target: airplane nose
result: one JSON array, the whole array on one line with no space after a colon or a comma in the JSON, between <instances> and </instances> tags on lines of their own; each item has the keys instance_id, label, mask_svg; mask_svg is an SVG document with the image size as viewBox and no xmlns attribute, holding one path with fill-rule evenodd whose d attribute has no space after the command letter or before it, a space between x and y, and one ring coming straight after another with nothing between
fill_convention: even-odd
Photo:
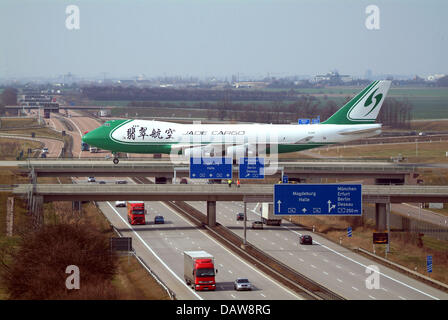
<instances>
[{"instance_id":1,"label":"airplane nose","mask_svg":"<svg viewBox=\"0 0 448 320\"><path fill-rule=\"evenodd\" d=\"M86 133L86 134L82 136L82 141L88 144L90 144L91 140L91 132L90 132Z\"/></svg>"},{"instance_id":2,"label":"airplane nose","mask_svg":"<svg viewBox=\"0 0 448 320\"><path fill-rule=\"evenodd\" d=\"M99 141L100 140L98 136L99 132L95 132L96 130L96 129L87 133L82 137L82 141L92 146L97 146L97 145Z\"/></svg>"}]
</instances>

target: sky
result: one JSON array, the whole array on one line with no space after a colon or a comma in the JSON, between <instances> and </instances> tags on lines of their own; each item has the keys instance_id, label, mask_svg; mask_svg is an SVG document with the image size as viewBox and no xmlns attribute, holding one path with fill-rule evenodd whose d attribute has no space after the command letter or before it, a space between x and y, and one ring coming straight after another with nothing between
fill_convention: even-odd
<instances>
[{"instance_id":1,"label":"sky","mask_svg":"<svg viewBox=\"0 0 448 320\"><path fill-rule=\"evenodd\" d=\"M345 74L362 76L369 68L375 74L427 75L448 72L448 18L448 0L368 0L128 0L0 0L0 78L21 77L53 77L70 72L76 76L85 77L104 76L123 79L142 74L149 78L159 76L230 77L234 73L243 77L251 77L325 74L333 69ZM66 7L75 4L79 9L79 29L68 29ZM379 10L379 29L368 29L365 22L372 15L365 12L368 5L376 5Z\"/></svg>"}]
</instances>

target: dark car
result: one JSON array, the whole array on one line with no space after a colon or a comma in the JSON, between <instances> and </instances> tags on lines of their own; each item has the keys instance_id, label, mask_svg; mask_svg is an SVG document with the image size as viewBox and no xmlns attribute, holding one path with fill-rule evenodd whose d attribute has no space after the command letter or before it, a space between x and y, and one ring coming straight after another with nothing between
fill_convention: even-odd
<instances>
[{"instance_id":1,"label":"dark car","mask_svg":"<svg viewBox=\"0 0 448 320\"><path fill-rule=\"evenodd\" d=\"M182 178L180 181L180 184L188 184L188 182L186 178Z\"/></svg>"},{"instance_id":2,"label":"dark car","mask_svg":"<svg viewBox=\"0 0 448 320\"><path fill-rule=\"evenodd\" d=\"M155 216L154 220L154 224L164 224L164 217L159 215L160 216Z\"/></svg>"},{"instance_id":3,"label":"dark car","mask_svg":"<svg viewBox=\"0 0 448 320\"><path fill-rule=\"evenodd\" d=\"M115 181L115 184L127 184L127 181L125 180L119 180Z\"/></svg>"},{"instance_id":4,"label":"dark car","mask_svg":"<svg viewBox=\"0 0 448 320\"><path fill-rule=\"evenodd\" d=\"M260 221L254 221L252 224L252 229L263 229L263 223Z\"/></svg>"},{"instance_id":5,"label":"dark car","mask_svg":"<svg viewBox=\"0 0 448 320\"><path fill-rule=\"evenodd\" d=\"M244 213L237 213L236 218L237 221L244 221Z\"/></svg>"},{"instance_id":6,"label":"dark car","mask_svg":"<svg viewBox=\"0 0 448 320\"><path fill-rule=\"evenodd\" d=\"M102 180L97 183L101 184L106 184L106 182Z\"/></svg>"},{"instance_id":7,"label":"dark car","mask_svg":"<svg viewBox=\"0 0 448 320\"><path fill-rule=\"evenodd\" d=\"M300 244L308 244L312 245L313 241L311 236L309 235L304 235L300 236Z\"/></svg>"}]
</instances>

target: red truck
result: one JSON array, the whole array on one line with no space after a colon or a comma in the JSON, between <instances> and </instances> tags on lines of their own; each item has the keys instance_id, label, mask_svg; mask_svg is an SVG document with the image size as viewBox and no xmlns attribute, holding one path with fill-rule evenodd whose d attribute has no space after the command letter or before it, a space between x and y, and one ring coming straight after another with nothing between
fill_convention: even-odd
<instances>
[{"instance_id":1,"label":"red truck","mask_svg":"<svg viewBox=\"0 0 448 320\"><path fill-rule=\"evenodd\" d=\"M196 290L216 290L215 273L214 260L213 256L208 253L204 251L184 251L184 277L187 284Z\"/></svg>"},{"instance_id":2,"label":"red truck","mask_svg":"<svg viewBox=\"0 0 448 320\"><path fill-rule=\"evenodd\" d=\"M127 201L127 210L128 220L131 225L140 224L146 224L145 217L146 210L145 210L143 201Z\"/></svg>"}]
</instances>

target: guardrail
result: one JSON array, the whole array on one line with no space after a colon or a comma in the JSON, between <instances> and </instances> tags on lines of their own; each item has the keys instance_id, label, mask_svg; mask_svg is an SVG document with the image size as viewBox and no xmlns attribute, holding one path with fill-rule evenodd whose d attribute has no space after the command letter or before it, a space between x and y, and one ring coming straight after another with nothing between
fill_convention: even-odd
<instances>
[{"instance_id":1,"label":"guardrail","mask_svg":"<svg viewBox=\"0 0 448 320\"><path fill-rule=\"evenodd\" d=\"M176 297L175 292L172 291L159 277L144 261L141 257L137 255L134 249L130 252L133 255L143 268L145 268L148 273L153 277L160 286L166 291L169 296L171 300L176 300ZM123 237L123 236L120 231L115 228L115 226L111 225L110 225L114 231L119 237Z\"/></svg>"},{"instance_id":2,"label":"guardrail","mask_svg":"<svg viewBox=\"0 0 448 320\"><path fill-rule=\"evenodd\" d=\"M291 289L301 294L305 294L308 298L320 300L326 299L337 300L344 300L344 298L319 284L267 254L249 243L244 246L244 248L239 247L243 242L241 238L227 228L217 223L217 227L210 227L206 225L199 219L193 215L189 208L184 208L189 205L184 202L167 202L168 205L177 211L186 215L195 220L197 224L201 225L213 234L219 240L225 243L240 255L246 255L245 259L254 260L253 264L262 269Z\"/></svg>"}]
</instances>

